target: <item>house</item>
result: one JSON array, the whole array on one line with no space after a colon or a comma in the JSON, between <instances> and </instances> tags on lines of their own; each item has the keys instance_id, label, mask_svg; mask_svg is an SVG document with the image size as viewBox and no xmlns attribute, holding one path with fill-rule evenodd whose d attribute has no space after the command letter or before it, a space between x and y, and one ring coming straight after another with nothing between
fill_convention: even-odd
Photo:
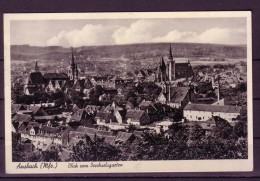
<instances>
[{"instance_id":1,"label":"house","mask_svg":"<svg viewBox=\"0 0 260 181\"><path fill-rule=\"evenodd\" d=\"M179 108L186 105L190 100L192 96L191 94L192 94L189 89L189 87L175 87L167 86L167 88L163 88L166 90L162 90L158 97L157 96L156 102L158 102L162 104L166 104L173 108Z\"/></svg>"},{"instance_id":2,"label":"house","mask_svg":"<svg viewBox=\"0 0 260 181\"><path fill-rule=\"evenodd\" d=\"M130 133L119 131L117 134L113 144L115 145L119 145L127 143L130 144L135 140L135 135L132 133Z\"/></svg>"},{"instance_id":3,"label":"house","mask_svg":"<svg viewBox=\"0 0 260 181\"><path fill-rule=\"evenodd\" d=\"M48 115L44 109L40 106L31 106L31 105L27 107L28 112L29 111L32 111L32 115L35 116L48 116Z\"/></svg>"},{"instance_id":4,"label":"house","mask_svg":"<svg viewBox=\"0 0 260 181\"><path fill-rule=\"evenodd\" d=\"M21 110L26 110L27 108L25 105L21 104L11 104L11 113L14 114Z\"/></svg>"},{"instance_id":5,"label":"house","mask_svg":"<svg viewBox=\"0 0 260 181\"><path fill-rule=\"evenodd\" d=\"M164 91L163 89L157 98L156 101L157 102L162 104L166 104L167 99L166 98Z\"/></svg>"},{"instance_id":6,"label":"house","mask_svg":"<svg viewBox=\"0 0 260 181\"><path fill-rule=\"evenodd\" d=\"M27 139L31 140L35 148L42 151L45 151L49 149L51 144L52 145L54 144L57 146L61 147L67 144L68 133L71 129L70 127L62 126L54 127L50 127L45 125L41 125L29 124L21 133L21 139Z\"/></svg>"},{"instance_id":7,"label":"house","mask_svg":"<svg viewBox=\"0 0 260 181\"><path fill-rule=\"evenodd\" d=\"M97 76L96 77L92 77L90 80L93 85L96 86L94 85L99 85L104 88L115 88L115 82L113 81L109 81L111 80L107 77Z\"/></svg>"},{"instance_id":8,"label":"house","mask_svg":"<svg viewBox=\"0 0 260 181\"><path fill-rule=\"evenodd\" d=\"M142 80L145 79L146 76L148 76L146 72L143 70L139 70L136 75L136 78L137 76L138 80Z\"/></svg>"},{"instance_id":9,"label":"house","mask_svg":"<svg viewBox=\"0 0 260 181\"><path fill-rule=\"evenodd\" d=\"M109 123L116 122L117 122L116 117L111 113L99 111L96 115L95 118L97 125L105 125Z\"/></svg>"},{"instance_id":10,"label":"house","mask_svg":"<svg viewBox=\"0 0 260 181\"><path fill-rule=\"evenodd\" d=\"M91 79L86 78L84 81L83 88L83 93L87 96L85 97L89 99L91 90L95 89L94 88L94 86L90 80Z\"/></svg>"},{"instance_id":11,"label":"house","mask_svg":"<svg viewBox=\"0 0 260 181\"><path fill-rule=\"evenodd\" d=\"M104 108L103 107L102 111L107 112L114 112L116 110L123 110L123 108L119 106L113 101L112 103L108 105Z\"/></svg>"},{"instance_id":12,"label":"house","mask_svg":"<svg viewBox=\"0 0 260 181\"><path fill-rule=\"evenodd\" d=\"M189 101L189 87L171 87L169 88L167 104L168 105L171 107L176 108L180 108L181 106L185 106Z\"/></svg>"},{"instance_id":13,"label":"house","mask_svg":"<svg viewBox=\"0 0 260 181\"><path fill-rule=\"evenodd\" d=\"M111 99L112 99L110 94L103 93L105 94L100 95L98 99L98 100L102 102L103 101L111 101Z\"/></svg>"},{"instance_id":14,"label":"house","mask_svg":"<svg viewBox=\"0 0 260 181\"><path fill-rule=\"evenodd\" d=\"M32 95L37 92L43 92L45 88L47 83L46 84L46 80L43 76L42 73L37 71L38 72L31 72L27 78L26 79L24 86L24 94L28 95Z\"/></svg>"},{"instance_id":15,"label":"house","mask_svg":"<svg viewBox=\"0 0 260 181\"><path fill-rule=\"evenodd\" d=\"M76 111L71 117L69 121L70 122L80 122L84 117L85 119L85 115L86 113L84 109L80 109Z\"/></svg>"},{"instance_id":16,"label":"house","mask_svg":"<svg viewBox=\"0 0 260 181\"><path fill-rule=\"evenodd\" d=\"M120 110L116 109L113 111L113 115L117 118L116 119L119 124L123 124L125 119L126 113L128 111L124 110Z\"/></svg>"},{"instance_id":17,"label":"house","mask_svg":"<svg viewBox=\"0 0 260 181\"><path fill-rule=\"evenodd\" d=\"M139 103L138 107L142 110L145 110L149 108L152 104L152 101L148 101L144 99Z\"/></svg>"},{"instance_id":18,"label":"house","mask_svg":"<svg viewBox=\"0 0 260 181\"><path fill-rule=\"evenodd\" d=\"M214 116L218 116L230 122L231 122L241 115L241 107L237 106L232 106L218 105L198 104L197 104L190 103L185 106L183 111L183 115L186 120L195 121L205 121L213 117Z\"/></svg>"},{"instance_id":19,"label":"house","mask_svg":"<svg viewBox=\"0 0 260 181\"><path fill-rule=\"evenodd\" d=\"M145 125L150 123L150 118L146 112L142 110L127 110L126 117L125 115L127 124L140 125Z\"/></svg>"},{"instance_id":20,"label":"house","mask_svg":"<svg viewBox=\"0 0 260 181\"><path fill-rule=\"evenodd\" d=\"M29 123L33 121L33 119L31 115L23 114L16 114L12 119L12 132L17 133L19 133L26 128Z\"/></svg>"},{"instance_id":21,"label":"house","mask_svg":"<svg viewBox=\"0 0 260 181\"><path fill-rule=\"evenodd\" d=\"M133 109L134 107L132 103L128 101L127 101L125 105L125 109Z\"/></svg>"},{"instance_id":22,"label":"house","mask_svg":"<svg viewBox=\"0 0 260 181\"><path fill-rule=\"evenodd\" d=\"M173 123L174 122L167 120L163 120L165 121L156 122L155 125L155 129L156 133L160 133L162 131L160 130L167 131L169 130L169 125L170 127Z\"/></svg>"},{"instance_id":23,"label":"house","mask_svg":"<svg viewBox=\"0 0 260 181\"><path fill-rule=\"evenodd\" d=\"M95 114L100 108L100 106L92 105L88 105L85 107L85 111L89 114Z\"/></svg>"},{"instance_id":24,"label":"house","mask_svg":"<svg viewBox=\"0 0 260 181\"><path fill-rule=\"evenodd\" d=\"M62 88L69 79L70 78L66 75L68 74L62 73L45 73L43 76L44 80L45 79L47 83L47 85L45 89L48 92L54 92L58 90L61 90Z\"/></svg>"},{"instance_id":25,"label":"house","mask_svg":"<svg viewBox=\"0 0 260 181\"><path fill-rule=\"evenodd\" d=\"M34 118L35 122L42 123L46 123L50 121L56 122L53 124L58 125L56 124L61 124L62 121L63 123L63 119L64 119L62 115L52 115L48 116L34 116Z\"/></svg>"},{"instance_id":26,"label":"house","mask_svg":"<svg viewBox=\"0 0 260 181\"><path fill-rule=\"evenodd\" d=\"M82 92L83 90L83 86L84 82L83 81L85 80L81 80L77 79L77 81L76 79L72 88L74 90L78 92Z\"/></svg>"}]
</instances>

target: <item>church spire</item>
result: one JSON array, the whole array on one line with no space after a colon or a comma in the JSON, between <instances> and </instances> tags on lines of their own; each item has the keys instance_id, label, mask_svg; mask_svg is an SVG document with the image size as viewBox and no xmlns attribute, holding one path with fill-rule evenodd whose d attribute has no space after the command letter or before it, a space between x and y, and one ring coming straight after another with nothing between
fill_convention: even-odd
<instances>
[{"instance_id":1,"label":"church spire","mask_svg":"<svg viewBox=\"0 0 260 181\"><path fill-rule=\"evenodd\" d=\"M161 70L164 71L166 70L166 65L164 61L163 57L161 57Z\"/></svg>"},{"instance_id":2,"label":"church spire","mask_svg":"<svg viewBox=\"0 0 260 181\"><path fill-rule=\"evenodd\" d=\"M172 61L173 61L173 58L171 45L170 44L169 55L169 60Z\"/></svg>"},{"instance_id":3,"label":"church spire","mask_svg":"<svg viewBox=\"0 0 260 181\"><path fill-rule=\"evenodd\" d=\"M74 56L73 47L71 47L71 51L72 55L70 56L72 56L71 60L71 64L74 64L75 60L74 61Z\"/></svg>"},{"instance_id":4,"label":"church spire","mask_svg":"<svg viewBox=\"0 0 260 181\"><path fill-rule=\"evenodd\" d=\"M35 63L35 72L39 72L39 68L37 60Z\"/></svg>"}]
</instances>

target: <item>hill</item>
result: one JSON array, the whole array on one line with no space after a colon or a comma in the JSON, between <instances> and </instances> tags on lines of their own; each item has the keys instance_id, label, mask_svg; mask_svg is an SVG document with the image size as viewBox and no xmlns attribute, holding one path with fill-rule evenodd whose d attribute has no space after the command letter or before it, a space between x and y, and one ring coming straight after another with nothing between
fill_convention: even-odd
<instances>
[{"instance_id":1,"label":"hill","mask_svg":"<svg viewBox=\"0 0 260 181\"><path fill-rule=\"evenodd\" d=\"M101 58L116 58L123 57L128 59L137 60L154 57L168 55L169 47L170 43L149 43L145 44L134 44L122 45L100 46L87 46L74 48L75 52L75 56L81 59L91 58L93 60ZM246 58L247 53L245 45L239 45L237 46L229 45L207 44L189 43L171 43L172 48L174 57L207 57L230 58ZM30 60L34 59L55 60L67 59L70 55L71 51L70 48L66 48L57 46L41 47L26 45L11 45L11 60Z\"/></svg>"}]
</instances>

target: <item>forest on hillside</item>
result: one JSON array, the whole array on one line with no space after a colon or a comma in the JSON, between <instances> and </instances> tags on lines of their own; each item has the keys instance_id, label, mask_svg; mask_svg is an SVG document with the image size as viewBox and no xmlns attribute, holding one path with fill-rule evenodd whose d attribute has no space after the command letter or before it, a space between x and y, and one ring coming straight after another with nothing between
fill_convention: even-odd
<instances>
[{"instance_id":1,"label":"forest on hillside","mask_svg":"<svg viewBox=\"0 0 260 181\"><path fill-rule=\"evenodd\" d=\"M122 45L100 46L87 46L74 48L75 53L74 55L79 59L84 59L115 58L123 57L127 59L137 60L154 57L160 56L164 56L168 55L170 44L173 51L173 57L187 57L185 58L194 57L198 57L239 58L246 58L246 46L242 45L237 46L212 44L185 43L147 43L145 44L132 44ZM71 54L70 48L59 47L57 46L44 47L40 47L25 45L11 45L11 60L31 60L35 59L52 60L59 60L68 58Z\"/></svg>"}]
</instances>

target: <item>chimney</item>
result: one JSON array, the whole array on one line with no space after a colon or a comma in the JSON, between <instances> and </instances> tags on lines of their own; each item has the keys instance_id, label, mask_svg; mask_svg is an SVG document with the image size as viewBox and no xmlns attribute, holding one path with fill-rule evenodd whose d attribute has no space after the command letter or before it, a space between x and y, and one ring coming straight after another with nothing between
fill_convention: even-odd
<instances>
[{"instance_id":1,"label":"chimney","mask_svg":"<svg viewBox=\"0 0 260 181\"><path fill-rule=\"evenodd\" d=\"M171 97L171 93L170 84L168 87L168 100L170 103Z\"/></svg>"},{"instance_id":2,"label":"chimney","mask_svg":"<svg viewBox=\"0 0 260 181\"><path fill-rule=\"evenodd\" d=\"M218 95L218 102L220 99L220 83L219 82L220 76L218 76L218 90L217 95L218 93L217 97Z\"/></svg>"}]
</instances>

